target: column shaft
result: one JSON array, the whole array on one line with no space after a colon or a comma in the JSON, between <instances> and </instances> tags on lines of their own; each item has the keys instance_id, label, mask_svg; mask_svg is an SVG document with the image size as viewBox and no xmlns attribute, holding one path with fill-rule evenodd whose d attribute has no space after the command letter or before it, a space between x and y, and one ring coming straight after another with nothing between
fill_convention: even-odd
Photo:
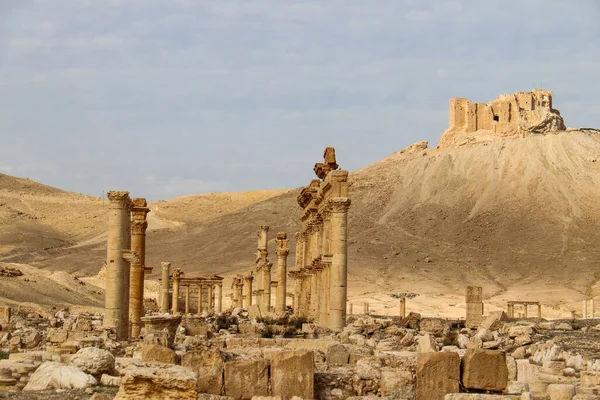
<instances>
[{"instance_id":1,"label":"column shaft","mask_svg":"<svg viewBox=\"0 0 600 400\"><path fill-rule=\"evenodd\" d=\"M331 292L330 301L330 328L334 330L341 330L345 327L346 319L347 285L347 222L348 210L350 203L349 198L331 198L330 201L332 206L331 219L331 250L332 254L331 271L331 281L330 288Z\"/></svg>"},{"instance_id":2,"label":"column shaft","mask_svg":"<svg viewBox=\"0 0 600 400\"><path fill-rule=\"evenodd\" d=\"M216 288L216 303L217 312L220 313L222 312L222 284L218 284Z\"/></svg>"}]
</instances>

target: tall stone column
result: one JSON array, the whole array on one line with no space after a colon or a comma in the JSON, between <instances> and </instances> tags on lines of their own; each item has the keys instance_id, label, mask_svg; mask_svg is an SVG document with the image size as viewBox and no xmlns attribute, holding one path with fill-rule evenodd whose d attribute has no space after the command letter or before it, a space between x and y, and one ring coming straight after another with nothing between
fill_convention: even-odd
<instances>
[{"instance_id":1,"label":"tall stone column","mask_svg":"<svg viewBox=\"0 0 600 400\"><path fill-rule=\"evenodd\" d=\"M481 324L483 320L483 310L482 291L482 287L478 286L467 286L466 295L466 320L465 324L467 328L473 329L478 328Z\"/></svg>"},{"instance_id":2,"label":"tall stone column","mask_svg":"<svg viewBox=\"0 0 600 400\"><path fill-rule=\"evenodd\" d=\"M595 308L594 299L590 299L590 313L591 319L594 319L595 317Z\"/></svg>"},{"instance_id":3,"label":"tall stone column","mask_svg":"<svg viewBox=\"0 0 600 400\"><path fill-rule=\"evenodd\" d=\"M287 259L289 252L287 234L283 232L278 233L276 238L277 248L276 252L277 256L277 284L276 301L275 312L278 314L283 314L286 310L286 298L287 292L286 288L287 284Z\"/></svg>"},{"instance_id":4,"label":"tall stone column","mask_svg":"<svg viewBox=\"0 0 600 400\"><path fill-rule=\"evenodd\" d=\"M131 336L136 338L139 337L141 326L141 320L143 308L144 290L145 260L145 242L147 225L146 216L150 210L147 206L147 201L143 198L133 198L132 217L131 244L132 251L138 255L138 262L131 263L130 274L130 287L129 310L129 315L131 327Z\"/></svg>"},{"instance_id":5,"label":"tall stone column","mask_svg":"<svg viewBox=\"0 0 600 400\"><path fill-rule=\"evenodd\" d=\"M130 229L131 225L130 216L130 202L129 193L125 191L109 191L107 195L109 200L109 213L108 224L106 281L105 298L105 312L104 325L115 328L118 339L127 339L129 327L128 321L129 313L129 279L130 269L128 261L131 257L130 246L131 236Z\"/></svg>"},{"instance_id":6,"label":"tall stone column","mask_svg":"<svg viewBox=\"0 0 600 400\"><path fill-rule=\"evenodd\" d=\"M216 306L217 310L216 311L220 313L222 312L222 283L218 283L216 289Z\"/></svg>"},{"instance_id":7,"label":"tall stone column","mask_svg":"<svg viewBox=\"0 0 600 400\"><path fill-rule=\"evenodd\" d=\"M189 289L190 289L189 285L185 285L185 313L186 315L189 314L189 307L190 293Z\"/></svg>"},{"instance_id":8,"label":"tall stone column","mask_svg":"<svg viewBox=\"0 0 600 400\"><path fill-rule=\"evenodd\" d=\"M213 300L213 287L214 285L211 281L208 285L208 303L207 310L210 311L214 311Z\"/></svg>"},{"instance_id":9,"label":"tall stone column","mask_svg":"<svg viewBox=\"0 0 600 400\"><path fill-rule=\"evenodd\" d=\"M347 285L347 224L348 210L351 202L349 198L345 197L334 197L329 200L329 204L331 208L331 251L332 255L331 259L330 306L330 328L334 330L341 330L345 327L346 321Z\"/></svg>"},{"instance_id":10,"label":"tall stone column","mask_svg":"<svg viewBox=\"0 0 600 400\"><path fill-rule=\"evenodd\" d=\"M197 301L197 314L202 314L202 285L197 285L198 294Z\"/></svg>"},{"instance_id":11,"label":"tall stone column","mask_svg":"<svg viewBox=\"0 0 600 400\"><path fill-rule=\"evenodd\" d=\"M161 262L162 273L161 286L161 296L160 313L169 313L169 291L170 283L169 285L170 271L171 263L167 262Z\"/></svg>"},{"instance_id":12,"label":"tall stone column","mask_svg":"<svg viewBox=\"0 0 600 400\"><path fill-rule=\"evenodd\" d=\"M514 304L512 303L508 303L507 308L507 313L509 318L514 318Z\"/></svg>"},{"instance_id":13,"label":"tall stone column","mask_svg":"<svg viewBox=\"0 0 600 400\"><path fill-rule=\"evenodd\" d=\"M262 267L263 277L263 303L264 311L270 312L271 304L271 273L272 263L265 262Z\"/></svg>"},{"instance_id":14,"label":"tall stone column","mask_svg":"<svg viewBox=\"0 0 600 400\"><path fill-rule=\"evenodd\" d=\"M180 268L174 268L172 272L173 289L172 298L172 315L179 315L179 296L180 280L183 276L183 273Z\"/></svg>"},{"instance_id":15,"label":"tall stone column","mask_svg":"<svg viewBox=\"0 0 600 400\"><path fill-rule=\"evenodd\" d=\"M588 312L587 307L587 301L585 298L583 301L583 319L587 319Z\"/></svg>"},{"instance_id":16,"label":"tall stone column","mask_svg":"<svg viewBox=\"0 0 600 400\"><path fill-rule=\"evenodd\" d=\"M253 278L252 273L251 271L244 277L245 281L244 285L245 293L245 302L244 307L247 308L251 305L252 305L252 299L253 291L252 284L254 277Z\"/></svg>"},{"instance_id":17,"label":"tall stone column","mask_svg":"<svg viewBox=\"0 0 600 400\"><path fill-rule=\"evenodd\" d=\"M527 318L528 318L528 305L526 302L524 305L524 317Z\"/></svg>"},{"instance_id":18,"label":"tall stone column","mask_svg":"<svg viewBox=\"0 0 600 400\"><path fill-rule=\"evenodd\" d=\"M318 322L319 300L319 283L316 270L313 266L311 273L310 279L311 289L310 315L310 316L314 322Z\"/></svg>"},{"instance_id":19,"label":"tall stone column","mask_svg":"<svg viewBox=\"0 0 600 400\"><path fill-rule=\"evenodd\" d=\"M236 304L237 302L236 307L242 307L243 288L243 284L240 282L241 283L237 283L235 287L236 293L236 300L237 298Z\"/></svg>"},{"instance_id":20,"label":"tall stone column","mask_svg":"<svg viewBox=\"0 0 600 400\"><path fill-rule=\"evenodd\" d=\"M541 304L539 304L537 305L538 309L538 318L541 318L541 308L542 308ZM593 317L593 311L592 313L592 319Z\"/></svg>"},{"instance_id":21,"label":"tall stone column","mask_svg":"<svg viewBox=\"0 0 600 400\"><path fill-rule=\"evenodd\" d=\"M400 298L400 316L401 318L405 318L406 316L406 299L407 298L404 297Z\"/></svg>"}]
</instances>

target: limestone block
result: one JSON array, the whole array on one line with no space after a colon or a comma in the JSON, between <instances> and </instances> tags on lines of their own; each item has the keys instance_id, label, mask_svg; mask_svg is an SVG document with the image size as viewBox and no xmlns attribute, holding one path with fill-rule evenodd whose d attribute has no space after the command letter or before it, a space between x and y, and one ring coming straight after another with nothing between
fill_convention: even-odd
<instances>
[{"instance_id":1,"label":"limestone block","mask_svg":"<svg viewBox=\"0 0 600 400\"><path fill-rule=\"evenodd\" d=\"M485 328L481 328L477 333L475 336L475 337L479 338L484 342L495 340L494 339L493 333L489 330Z\"/></svg>"},{"instance_id":2,"label":"limestone block","mask_svg":"<svg viewBox=\"0 0 600 400\"><path fill-rule=\"evenodd\" d=\"M539 371L539 367L535 364L531 364L528 359L519 359L521 360L516 360L517 364L517 380L520 382L537 382L537 375Z\"/></svg>"},{"instance_id":3,"label":"limestone block","mask_svg":"<svg viewBox=\"0 0 600 400\"><path fill-rule=\"evenodd\" d=\"M189 368L196 372L199 376L197 390L200 393L204 393L220 395L223 391L224 358L219 350L196 350L185 353L182 357L182 366Z\"/></svg>"},{"instance_id":4,"label":"limestone block","mask_svg":"<svg viewBox=\"0 0 600 400\"><path fill-rule=\"evenodd\" d=\"M390 398L401 399L412 399L415 395L415 383L413 375L410 371L405 371L394 369L386 369L381 371L380 389L382 396L389 396Z\"/></svg>"},{"instance_id":5,"label":"limestone block","mask_svg":"<svg viewBox=\"0 0 600 400\"><path fill-rule=\"evenodd\" d=\"M178 355L171 349L167 347L156 345L152 345L146 344L142 346L142 360L145 362L156 362L168 364L178 364Z\"/></svg>"},{"instance_id":6,"label":"limestone block","mask_svg":"<svg viewBox=\"0 0 600 400\"><path fill-rule=\"evenodd\" d=\"M505 390L506 395L507 394L521 394L528 391L529 390L529 386L527 383L523 382L513 381L509 381Z\"/></svg>"},{"instance_id":7,"label":"limestone block","mask_svg":"<svg viewBox=\"0 0 600 400\"><path fill-rule=\"evenodd\" d=\"M531 344L533 341L531 335L521 335L514 338L514 345L517 346L523 346L529 344Z\"/></svg>"},{"instance_id":8,"label":"limestone block","mask_svg":"<svg viewBox=\"0 0 600 400\"><path fill-rule=\"evenodd\" d=\"M515 400L520 400L522 396L518 395L505 395L487 394L465 393L455 393L453 394L447 394L444 398L444 400L510 400L508 399Z\"/></svg>"},{"instance_id":9,"label":"limestone block","mask_svg":"<svg viewBox=\"0 0 600 400\"><path fill-rule=\"evenodd\" d=\"M268 395L268 362L264 360L259 360L255 361L239 361L227 362L224 367L225 385L225 394L235 399L251 399L251 397L257 395L264 396Z\"/></svg>"},{"instance_id":10,"label":"limestone block","mask_svg":"<svg viewBox=\"0 0 600 400\"><path fill-rule=\"evenodd\" d=\"M583 387L589 387L600 386L600 372L596 371L581 371L580 374L580 386Z\"/></svg>"},{"instance_id":11,"label":"limestone block","mask_svg":"<svg viewBox=\"0 0 600 400\"><path fill-rule=\"evenodd\" d=\"M26 391L31 391L57 389L84 389L96 385L98 381L92 376L87 374L76 367L54 362L45 362L32 374L27 384L23 390Z\"/></svg>"},{"instance_id":12,"label":"limestone block","mask_svg":"<svg viewBox=\"0 0 600 400\"><path fill-rule=\"evenodd\" d=\"M480 326L483 321L483 302L470 302L466 304L466 317L465 326L468 328L475 329Z\"/></svg>"},{"instance_id":13,"label":"limestone block","mask_svg":"<svg viewBox=\"0 0 600 400\"><path fill-rule=\"evenodd\" d=\"M65 330L58 328L49 328L46 335L46 341L52 343L62 343L66 341L67 341L69 332Z\"/></svg>"},{"instance_id":14,"label":"limestone block","mask_svg":"<svg viewBox=\"0 0 600 400\"><path fill-rule=\"evenodd\" d=\"M402 339L401 339L399 344L404 347L410 346L413 344L414 340L414 334L410 331L406 333Z\"/></svg>"},{"instance_id":15,"label":"limestone block","mask_svg":"<svg viewBox=\"0 0 600 400\"><path fill-rule=\"evenodd\" d=\"M109 373L113 371L115 363L115 358L109 351L93 347L87 347L80 350L71 358L70 363L76 366L83 371L92 375L99 375L105 373Z\"/></svg>"},{"instance_id":16,"label":"limestone block","mask_svg":"<svg viewBox=\"0 0 600 400\"><path fill-rule=\"evenodd\" d=\"M565 384L550 384L547 388L546 393L550 396L550 400L572 400L576 393L575 385Z\"/></svg>"},{"instance_id":17,"label":"limestone block","mask_svg":"<svg viewBox=\"0 0 600 400\"><path fill-rule=\"evenodd\" d=\"M90 316L85 314L80 314L77 319L76 324L76 330L79 331L91 331L93 330L92 321Z\"/></svg>"},{"instance_id":18,"label":"limestone block","mask_svg":"<svg viewBox=\"0 0 600 400\"><path fill-rule=\"evenodd\" d=\"M557 324L556 323L555 329L558 330L566 330L570 331L574 329L573 328L572 325L566 322L561 322Z\"/></svg>"},{"instance_id":19,"label":"limestone block","mask_svg":"<svg viewBox=\"0 0 600 400\"><path fill-rule=\"evenodd\" d=\"M530 335L534 333L533 329L529 326L513 326L508 329L508 335L510 338L514 338L518 336L526 335Z\"/></svg>"},{"instance_id":20,"label":"limestone block","mask_svg":"<svg viewBox=\"0 0 600 400\"><path fill-rule=\"evenodd\" d=\"M328 346L326 354L326 360L329 365L347 365L349 362L350 353L347 347L341 344L333 344Z\"/></svg>"},{"instance_id":21,"label":"limestone block","mask_svg":"<svg viewBox=\"0 0 600 400\"><path fill-rule=\"evenodd\" d=\"M445 322L440 318L422 318L419 323L419 330L422 332L427 332L434 336L441 337L443 334L446 327Z\"/></svg>"},{"instance_id":22,"label":"limestone block","mask_svg":"<svg viewBox=\"0 0 600 400\"><path fill-rule=\"evenodd\" d=\"M116 376L112 376L107 374L103 374L101 377L100 381L101 385L105 386L109 386L118 387L120 384L120 377Z\"/></svg>"},{"instance_id":23,"label":"limestone block","mask_svg":"<svg viewBox=\"0 0 600 400\"><path fill-rule=\"evenodd\" d=\"M196 400L197 374L190 369L179 366L171 366L167 368L160 368L142 367L131 365L125 369L124 374L121 378L121 383L117 394L114 400L135 400L139 399L154 400Z\"/></svg>"},{"instance_id":24,"label":"limestone block","mask_svg":"<svg viewBox=\"0 0 600 400\"><path fill-rule=\"evenodd\" d=\"M437 348L436 343L432 336L428 333L425 333L425 335L418 338L419 349L421 354L432 352L436 352Z\"/></svg>"},{"instance_id":25,"label":"limestone block","mask_svg":"<svg viewBox=\"0 0 600 400\"><path fill-rule=\"evenodd\" d=\"M480 326L485 329L492 330L498 330L502 324L504 322L509 320L508 316L502 311L493 311L495 312L490 312L488 316L483 320Z\"/></svg>"},{"instance_id":26,"label":"limestone block","mask_svg":"<svg viewBox=\"0 0 600 400\"><path fill-rule=\"evenodd\" d=\"M449 352L423 353L418 357L416 375L416 400L433 400L444 399L444 396L449 393L458 393L459 389L460 369L460 359L457 353Z\"/></svg>"},{"instance_id":27,"label":"limestone block","mask_svg":"<svg viewBox=\"0 0 600 400\"><path fill-rule=\"evenodd\" d=\"M508 373L508 380L511 381L516 381L517 379L517 367L516 360L511 356L507 355L506 357L506 361Z\"/></svg>"},{"instance_id":28,"label":"limestone block","mask_svg":"<svg viewBox=\"0 0 600 400\"><path fill-rule=\"evenodd\" d=\"M466 388L473 389L500 391L505 389L508 381L508 370L504 352L500 351L475 349L467 349L462 360L462 383Z\"/></svg>"},{"instance_id":29,"label":"limestone block","mask_svg":"<svg viewBox=\"0 0 600 400\"><path fill-rule=\"evenodd\" d=\"M310 399L314 398L314 353L311 351L284 351L274 354L271 359L271 390L273 395L286 398L297 396L306 399Z\"/></svg>"}]
</instances>

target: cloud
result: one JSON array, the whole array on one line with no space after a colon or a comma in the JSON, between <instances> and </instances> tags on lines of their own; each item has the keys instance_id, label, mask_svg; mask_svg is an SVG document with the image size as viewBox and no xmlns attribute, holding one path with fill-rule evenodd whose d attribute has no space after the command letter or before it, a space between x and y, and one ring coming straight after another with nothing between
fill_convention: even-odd
<instances>
[{"instance_id":1,"label":"cloud","mask_svg":"<svg viewBox=\"0 0 600 400\"><path fill-rule=\"evenodd\" d=\"M477 101L490 101L500 94L532 89L541 83L555 92L554 103L570 126L599 126L596 71L600 68L600 54L594 50L600 38L599 9L594 1L571 3L538 0L495 2L380 0L375 6L362 0L330 1L223 0L215 3L184 0L92 0L0 2L0 158L7 166L30 165L29 178L66 189L97 195L112 188L129 189L137 195L162 199L202 191L263 189L301 186L312 178L312 164L320 159L324 145L335 145L341 167L357 169L424 138L434 144L447 125L449 97L467 97Z\"/></svg>"}]
</instances>

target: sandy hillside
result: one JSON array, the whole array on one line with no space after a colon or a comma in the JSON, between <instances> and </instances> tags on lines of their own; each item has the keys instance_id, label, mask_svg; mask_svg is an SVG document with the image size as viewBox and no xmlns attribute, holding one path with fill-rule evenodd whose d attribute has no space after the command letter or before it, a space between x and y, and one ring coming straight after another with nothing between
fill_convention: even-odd
<instances>
[{"instance_id":1,"label":"sandy hillside","mask_svg":"<svg viewBox=\"0 0 600 400\"><path fill-rule=\"evenodd\" d=\"M482 285L490 309L504 305L506 300L540 300L549 315L567 314L571 308L579 311L583 297L596 292L594 288L600 277L600 264L596 262L600 231L597 227L600 219L600 137L596 131L571 131L553 135L533 135L526 138L484 143L468 147L396 153L372 165L351 173L351 197L349 254L350 292L356 310L362 309L361 301L368 300L375 311L395 313L397 302L390 294L409 292L419 295L408 302L408 309L418 309L427 315L464 315L464 289L466 285ZM218 194L187 197L150 204L153 211L147 241L147 264L154 266L157 275L161 261L171 261L189 274L207 272L230 276L253 266L257 226L271 225L271 239L278 231L297 232L300 213L295 201L297 190L256 194ZM104 242L100 238L106 221L99 217L92 222L89 217L78 223L94 227L65 239L62 231L55 229L48 234L48 240L56 240L58 247L31 251L31 245L20 250L13 236L20 231L20 223L41 228L48 227L39 221L28 222L25 215L17 215L8 223L13 250L0 252L0 260L26 262L44 269L61 269L79 274L95 274L101 266L104 256ZM338 162L344 167L344 154L338 154ZM320 159L307 160L307 169ZM274 241L270 240L270 252L274 254ZM5 192L0 179L0 195ZM51 196L60 196L65 193L58 191Z\"/></svg>"}]
</instances>

